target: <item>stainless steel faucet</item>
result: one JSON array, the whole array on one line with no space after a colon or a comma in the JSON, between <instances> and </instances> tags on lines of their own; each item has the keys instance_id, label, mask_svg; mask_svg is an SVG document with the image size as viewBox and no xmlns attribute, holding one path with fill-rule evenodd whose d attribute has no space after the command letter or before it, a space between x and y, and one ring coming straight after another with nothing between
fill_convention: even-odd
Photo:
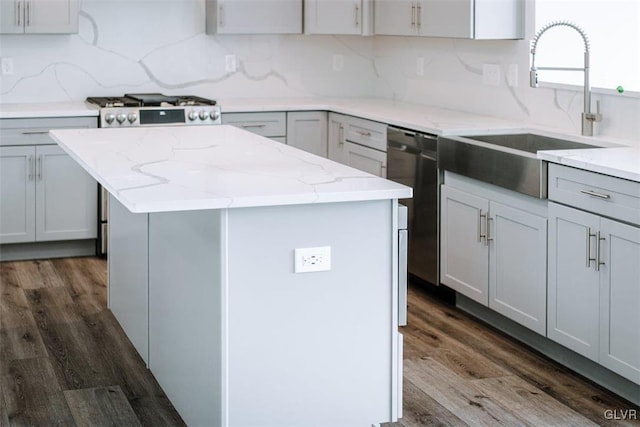
<instances>
[{"instance_id":1,"label":"stainless steel faucet","mask_svg":"<svg viewBox=\"0 0 640 427\"><path fill-rule=\"evenodd\" d=\"M544 70L569 71L582 71L584 74L584 111L582 114L582 135L589 136L593 136L593 122L599 122L602 117L600 113L599 101L596 101L596 113L591 113L591 94L589 76L590 67L589 62L590 47L588 38L585 32L577 25L567 21L555 21L545 25L537 32L533 41L531 49L532 59L530 73L530 86L534 88L538 88L538 81L537 70ZM541 36L548 30L557 26L565 26L574 29L580 34L583 39L585 47L584 58L584 68L559 67L535 67L535 57L537 44Z\"/></svg>"}]
</instances>

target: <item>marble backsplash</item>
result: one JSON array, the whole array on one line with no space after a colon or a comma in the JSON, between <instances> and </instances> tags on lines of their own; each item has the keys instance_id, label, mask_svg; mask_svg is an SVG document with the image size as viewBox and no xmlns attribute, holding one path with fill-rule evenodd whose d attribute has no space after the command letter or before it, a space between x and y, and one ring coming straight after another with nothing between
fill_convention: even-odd
<instances>
[{"instance_id":1,"label":"marble backsplash","mask_svg":"<svg viewBox=\"0 0 640 427\"><path fill-rule=\"evenodd\" d=\"M580 133L582 91L543 88L531 89L528 85L529 41L485 41L400 37L320 36L303 35L283 36L213 36L204 34L204 0L82 0L79 33L75 35L2 35L0 42L1 56L14 58L15 74L2 76L0 87L1 102L53 102L83 99L90 95L103 96L135 92L184 93L216 98L341 96L346 97L375 96L497 116L574 133ZM596 125L596 134L622 139L640 147L640 98L596 93L593 100L600 100L604 120ZM482 64L498 64L502 75L499 87L482 85ZM224 72L226 54L235 54L239 63L235 73ZM517 86L507 86L507 73L510 63L518 66ZM344 56L344 70L333 71L333 57L336 53ZM417 65L418 57L425 63L423 75L418 74ZM528 22L527 34L532 34L533 22Z\"/></svg>"}]
</instances>

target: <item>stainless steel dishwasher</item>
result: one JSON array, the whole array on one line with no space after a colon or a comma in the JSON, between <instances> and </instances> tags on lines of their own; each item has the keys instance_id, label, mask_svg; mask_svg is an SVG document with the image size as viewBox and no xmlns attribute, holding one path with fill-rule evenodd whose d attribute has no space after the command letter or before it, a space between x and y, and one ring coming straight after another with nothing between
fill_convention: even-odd
<instances>
[{"instance_id":1,"label":"stainless steel dishwasher","mask_svg":"<svg viewBox=\"0 0 640 427\"><path fill-rule=\"evenodd\" d=\"M438 274L438 202L439 174L437 166L437 136L393 127L388 127L387 134L387 179L413 187L413 198L400 200L408 209L408 269L409 273L435 285L439 285Z\"/></svg>"}]
</instances>

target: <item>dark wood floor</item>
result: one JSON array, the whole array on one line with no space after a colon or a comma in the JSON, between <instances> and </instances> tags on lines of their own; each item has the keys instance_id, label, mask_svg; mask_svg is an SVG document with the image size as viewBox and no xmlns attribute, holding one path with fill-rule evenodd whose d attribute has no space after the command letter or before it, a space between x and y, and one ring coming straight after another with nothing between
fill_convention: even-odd
<instances>
[{"instance_id":1,"label":"dark wood floor","mask_svg":"<svg viewBox=\"0 0 640 427\"><path fill-rule=\"evenodd\" d=\"M173 426L184 424L106 307L106 262L93 258L67 259L0 263L0 425L70 426L132 425ZM385 426L471 426L522 425L541 426L640 425L640 421L606 420L607 409L620 417L623 410L640 409L589 382L433 297L418 286L412 286L409 293L409 321L402 331L405 337L404 386L404 417L399 421Z\"/></svg>"}]
</instances>

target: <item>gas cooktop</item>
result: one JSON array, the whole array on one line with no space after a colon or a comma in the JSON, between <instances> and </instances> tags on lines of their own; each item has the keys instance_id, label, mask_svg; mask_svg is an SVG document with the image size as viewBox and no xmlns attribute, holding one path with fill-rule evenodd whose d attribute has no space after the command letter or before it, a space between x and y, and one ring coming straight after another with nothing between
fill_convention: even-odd
<instances>
[{"instance_id":1,"label":"gas cooktop","mask_svg":"<svg viewBox=\"0 0 640 427\"><path fill-rule=\"evenodd\" d=\"M220 124L220 109L215 100L189 95L169 96L158 93L142 93L140 94L128 94L118 97L88 97L85 102L100 107L100 127L106 127L189 125Z\"/></svg>"}]
</instances>

